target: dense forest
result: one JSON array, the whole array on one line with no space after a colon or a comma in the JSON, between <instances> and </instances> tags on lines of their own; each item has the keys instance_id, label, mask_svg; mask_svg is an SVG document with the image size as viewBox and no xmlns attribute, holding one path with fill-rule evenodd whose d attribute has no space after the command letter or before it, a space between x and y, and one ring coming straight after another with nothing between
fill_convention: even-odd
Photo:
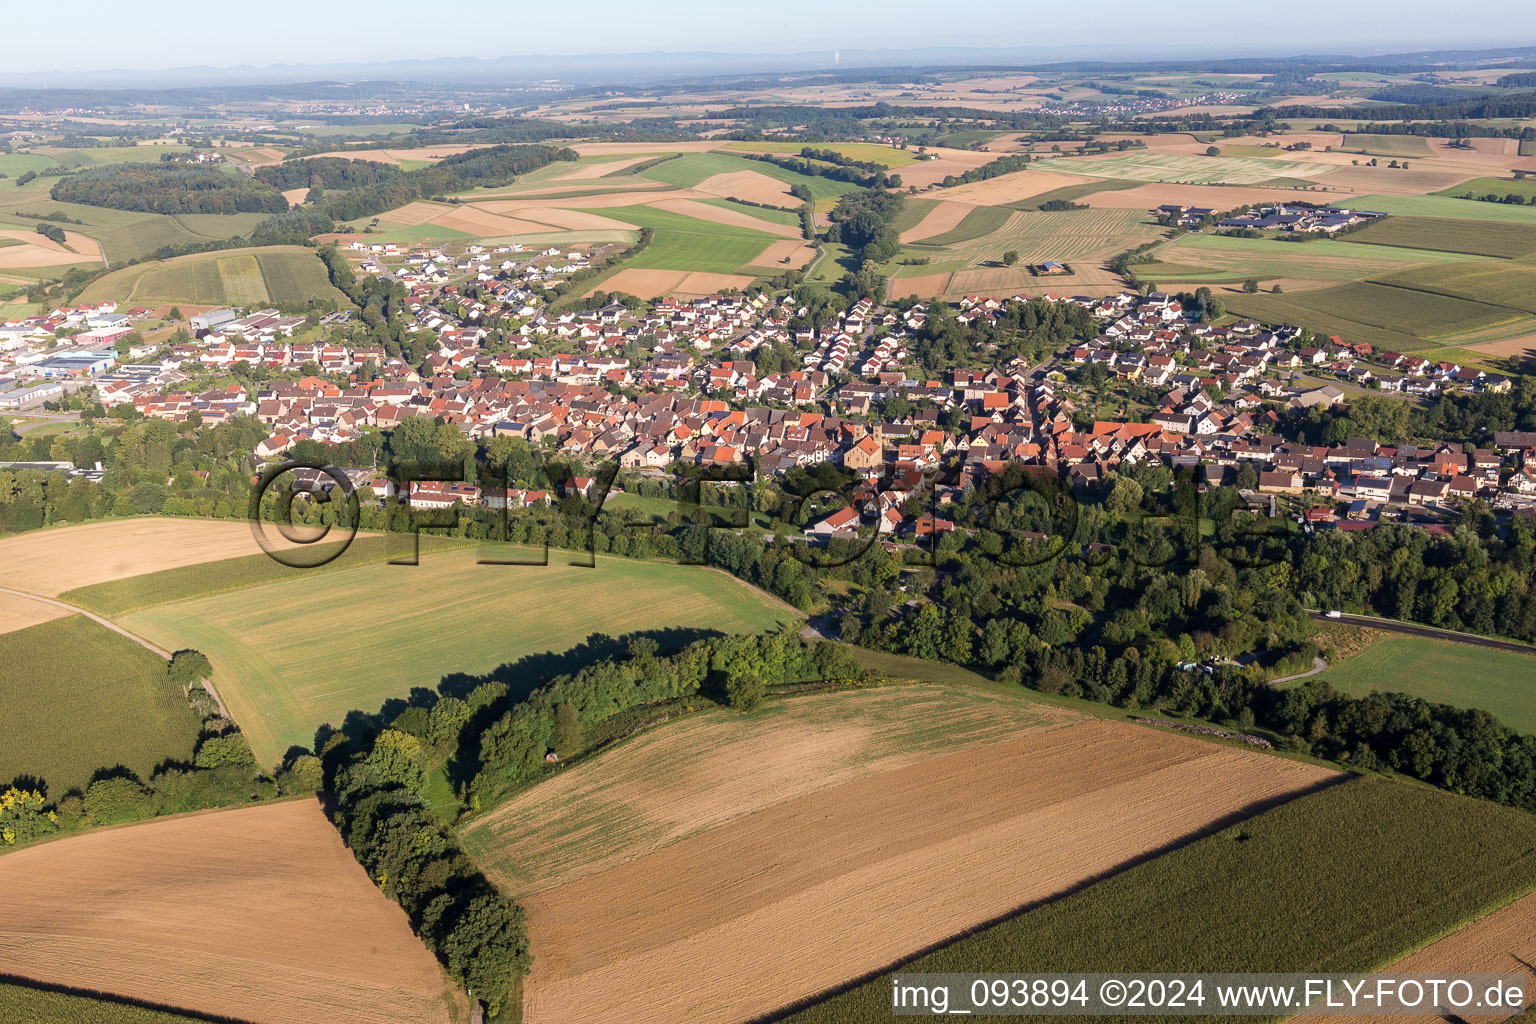
<instances>
[{"instance_id":1,"label":"dense forest","mask_svg":"<svg viewBox=\"0 0 1536 1024\"><path fill-rule=\"evenodd\" d=\"M340 157L321 157L287 161L258 168L254 173L256 179L281 191L303 188L335 189L340 190L396 182L406 173L398 166L375 161L357 160Z\"/></svg>"},{"instance_id":2,"label":"dense forest","mask_svg":"<svg viewBox=\"0 0 1536 1024\"><path fill-rule=\"evenodd\" d=\"M53 200L126 210L167 214L196 213L230 214L246 212L284 213L290 205L278 190L240 174L186 164L163 162L159 163L126 163L90 168L62 178L49 190Z\"/></svg>"}]
</instances>

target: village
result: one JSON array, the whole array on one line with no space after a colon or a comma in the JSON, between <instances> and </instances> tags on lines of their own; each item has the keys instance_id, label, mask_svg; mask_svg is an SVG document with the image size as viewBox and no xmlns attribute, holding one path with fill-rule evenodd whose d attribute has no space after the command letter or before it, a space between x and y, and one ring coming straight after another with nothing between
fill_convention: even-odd
<instances>
[{"instance_id":1,"label":"village","mask_svg":"<svg viewBox=\"0 0 1536 1024\"><path fill-rule=\"evenodd\" d=\"M408 289L410 329L430 332L437 344L418 364L349 339L352 312L307 317L267 310L210 309L188 317L178 343L143 341L135 330L151 311L108 304L60 309L0 326L0 410L55 405L84 387L109 411L128 405L141 417L212 425L240 416L255 417L271 432L251 453L254 466L282 459L303 441L336 445L419 416L457 426L472 440L514 436L561 459L659 475L676 466L737 467L762 478L830 461L867 479L860 501L806 526L812 539L866 533L922 536L951 528L938 511L913 511L908 494L939 476L938 506L1017 463L1088 485L1139 462L1202 470L1205 484L1237 486L1256 503L1316 528L1360 529L1395 520L1445 531L1458 502L1480 499L1503 511L1536 514L1536 435L1501 433L1469 452L1460 444L1391 447L1352 437L1324 447L1281 436L1279 410L1344 409L1354 393L1421 401L1449 392L1506 392L1512 381L1484 371L1243 319L1216 326L1191 317L1174 295L1036 296L1085 308L1099 332L1031 366L1018 359L990 367L985 353L937 378L914 362L910 348L930 317L951 316L969 328L1027 296L967 297L953 307L924 301L890 305L861 300L818 329L791 296L762 291L546 311L535 284L592 265L588 251L469 246L463 253L353 242L362 273L391 277ZM550 502L547 489L416 482L407 497L413 506L515 508ZM1100 418L1091 411L1117 399L1117 387L1158 395L1139 417ZM375 501L393 500L395 488L364 466L348 473ZM772 371L758 371L765 351L782 352ZM884 412L898 396L907 415ZM590 477L565 486L587 494Z\"/></svg>"}]
</instances>

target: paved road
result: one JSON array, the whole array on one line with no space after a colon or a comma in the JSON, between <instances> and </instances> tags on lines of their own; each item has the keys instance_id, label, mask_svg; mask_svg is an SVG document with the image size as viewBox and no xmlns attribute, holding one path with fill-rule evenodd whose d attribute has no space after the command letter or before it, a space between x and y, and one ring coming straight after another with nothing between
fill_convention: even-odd
<instances>
[{"instance_id":1,"label":"paved road","mask_svg":"<svg viewBox=\"0 0 1536 1024\"><path fill-rule=\"evenodd\" d=\"M0 593L11 595L55 606L85 617L134 642L162 658L168 660L173 656L171 652L125 629L118 625L83 608L63 601L9 588L0 587ZM230 717L221 698L210 681L204 679L203 684L215 701L221 714L226 718Z\"/></svg>"},{"instance_id":2,"label":"paved road","mask_svg":"<svg viewBox=\"0 0 1536 1024\"><path fill-rule=\"evenodd\" d=\"M1354 625L1434 639L1440 639L1474 646L1536 656L1536 647L1518 642L1495 639L1394 620L1360 615L1345 614L1336 618L1329 618L1323 611L1308 611L1309 615L1316 620Z\"/></svg>"},{"instance_id":3,"label":"paved road","mask_svg":"<svg viewBox=\"0 0 1536 1024\"><path fill-rule=\"evenodd\" d=\"M38 422L17 426L13 425L12 431L19 436L23 436L30 432L58 423L79 423L79 412L74 412L63 414L54 414L43 412L23 412L19 414L24 417L38 419Z\"/></svg>"}]
</instances>

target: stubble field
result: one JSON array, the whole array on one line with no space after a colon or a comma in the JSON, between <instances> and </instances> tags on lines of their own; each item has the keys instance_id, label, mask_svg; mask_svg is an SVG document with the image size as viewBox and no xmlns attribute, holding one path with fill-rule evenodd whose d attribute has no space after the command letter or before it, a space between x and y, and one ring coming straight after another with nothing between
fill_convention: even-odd
<instances>
[{"instance_id":1,"label":"stubble field","mask_svg":"<svg viewBox=\"0 0 1536 1024\"><path fill-rule=\"evenodd\" d=\"M29 532L0 540L0 585L51 597L78 588L172 568L246 555L261 554L262 549L255 540L248 522L144 518L91 523L73 527ZM272 530L267 531L277 547L291 547Z\"/></svg>"},{"instance_id":2,"label":"stubble field","mask_svg":"<svg viewBox=\"0 0 1536 1024\"><path fill-rule=\"evenodd\" d=\"M557 778L553 804L536 788L512 806L516 821L497 844L471 831L471 850L523 900L538 958L525 986L524 1021L602 1020L723 1022L750 1019L823 991L1002 914L1061 892L1220 822L1319 785L1333 776L1325 769L1113 722L1051 719L1051 712L1035 707L1044 720L998 743L977 726L951 750L942 737L946 718L912 709L935 732L889 762L859 752L871 720L842 714L869 693L816 699L843 702L820 722L782 723L776 739L790 756L746 759L732 743L711 743L702 719L691 733L658 732L652 744L676 743L673 769L641 778L628 756L651 762L656 751L634 743ZM698 831L674 842L677 828L618 828L617 855L606 838L636 807ZM565 882L546 876L540 858L563 843ZM742 800L756 813L724 815L716 795ZM629 778L616 798L600 783L612 769ZM886 724L888 749L903 749L902 726ZM882 711L874 720L901 723L903 714Z\"/></svg>"},{"instance_id":3,"label":"stubble field","mask_svg":"<svg viewBox=\"0 0 1536 1024\"><path fill-rule=\"evenodd\" d=\"M0 855L0 885L10 894L0 907L0 958L8 972L29 978L257 1024L376 1024L380 1019L411 1024L448 1024L469 1019L464 999L451 989L435 960L412 933L406 916L371 883L314 800L302 800L172 818L78 835Z\"/></svg>"}]
</instances>

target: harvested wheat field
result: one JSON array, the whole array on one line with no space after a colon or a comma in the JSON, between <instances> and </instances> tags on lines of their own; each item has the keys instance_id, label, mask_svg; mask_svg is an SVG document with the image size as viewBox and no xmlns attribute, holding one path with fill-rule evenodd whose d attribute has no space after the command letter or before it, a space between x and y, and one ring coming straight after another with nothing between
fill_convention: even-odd
<instances>
[{"instance_id":1,"label":"harvested wheat field","mask_svg":"<svg viewBox=\"0 0 1536 1024\"><path fill-rule=\"evenodd\" d=\"M977 689L916 684L861 691L822 694L781 702L750 718L718 712L703 713L643 734L621 749L533 788L469 825L465 834L493 879L513 893L533 892L594 874L698 832L800 796L882 772L925 761L945 751L989 744L1082 721L1078 713Z\"/></svg>"},{"instance_id":2,"label":"harvested wheat field","mask_svg":"<svg viewBox=\"0 0 1536 1024\"><path fill-rule=\"evenodd\" d=\"M694 732L684 738L689 756L642 777L621 749L555 780L567 787L539 818L523 806L524 831L511 831L499 845L472 831L470 850L484 866L499 846L502 859L492 870L543 872L546 852L587 862L562 861L570 881L528 895L512 884L528 912L536 964L524 987L527 1024L574 1020L734 1022L764 1014L880 967L987 920L1044 899L1228 819L1304 792L1335 776L1328 770L1113 721L1047 718L1009 730L1007 740L936 735L928 714L929 736L913 738L917 750L882 761L859 746L882 741L834 721L798 732L776 726L773 744L747 753ZM900 707L879 725L891 750L902 750ZM646 829L614 830L624 815L645 816ZM656 849L614 866L606 866L648 844ZM641 752L652 767L659 751L653 746ZM621 791L602 785L617 770ZM550 800L536 790L520 800ZM756 803L755 814L731 813Z\"/></svg>"},{"instance_id":3,"label":"harvested wheat field","mask_svg":"<svg viewBox=\"0 0 1536 1024\"><path fill-rule=\"evenodd\" d=\"M0 586L52 597L76 588L170 568L262 553L249 522L146 518L100 522L64 528L35 531L0 540ZM267 538L282 548L294 546L282 541L275 528L267 528Z\"/></svg>"},{"instance_id":4,"label":"harvested wheat field","mask_svg":"<svg viewBox=\"0 0 1536 1024\"><path fill-rule=\"evenodd\" d=\"M396 164L405 161L435 161L472 150L488 148L492 143L477 145L446 145L421 148L354 150L329 152L315 155L319 157L338 158Z\"/></svg>"},{"instance_id":5,"label":"harvested wheat field","mask_svg":"<svg viewBox=\"0 0 1536 1024\"><path fill-rule=\"evenodd\" d=\"M1381 973L1427 975L1441 975L1455 973L1497 973L1526 972L1528 998L1536 979L1536 893L1532 893L1383 968ZM1392 1017L1404 1024L1441 1024L1446 1018L1437 1014ZM1369 1024L1377 1018L1351 1015L1331 1018L1341 1024ZM1468 1020L1493 1021L1506 1019L1509 1015L1465 1014Z\"/></svg>"},{"instance_id":6,"label":"harvested wheat field","mask_svg":"<svg viewBox=\"0 0 1536 1024\"><path fill-rule=\"evenodd\" d=\"M920 188L939 184L946 176L959 175L997 159L996 154L936 147L930 147L929 153L938 155L933 159L922 160L900 166L895 172L900 176L903 187L913 186Z\"/></svg>"},{"instance_id":7,"label":"harvested wheat field","mask_svg":"<svg viewBox=\"0 0 1536 1024\"><path fill-rule=\"evenodd\" d=\"M16 230L0 230L0 236L21 243L0 247L0 268L18 268L60 266L71 263L98 262L102 259L100 244L94 239L73 231L66 231L66 244L62 245L32 231Z\"/></svg>"},{"instance_id":8,"label":"harvested wheat field","mask_svg":"<svg viewBox=\"0 0 1536 1024\"><path fill-rule=\"evenodd\" d=\"M600 215L577 210L548 207L533 207L522 211L522 217L563 230L637 230L636 225Z\"/></svg>"},{"instance_id":9,"label":"harvested wheat field","mask_svg":"<svg viewBox=\"0 0 1536 1024\"><path fill-rule=\"evenodd\" d=\"M814 247L803 241L788 240L771 243L751 262L750 266L783 269L800 269L809 263L816 253Z\"/></svg>"},{"instance_id":10,"label":"harvested wheat field","mask_svg":"<svg viewBox=\"0 0 1536 1024\"><path fill-rule=\"evenodd\" d=\"M655 201L658 197L653 193L627 191L619 193L608 193L589 196L574 196L555 199L503 199L475 202L469 205L503 215L518 217L528 217L535 211L548 211L553 203L562 203L571 206L578 206L583 210L642 205ZM706 194L688 190L668 190L665 198L710 198Z\"/></svg>"},{"instance_id":11,"label":"harvested wheat field","mask_svg":"<svg viewBox=\"0 0 1536 1024\"><path fill-rule=\"evenodd\" d=\"M554 180L565 182L600 178L608 174L618 171L650 158L642 156L615 160L594 161L589 163L578 163L572 171L557 176Z\"/></svg>"},{"instance_id":12,"label":"harvested wheat field","mask_svg":"<svg viewBox=\"0 0 1536 1024\"><path fill-rule=\"evenodd\" d=\"M948 271L894 278L888 282L888 292L893 299L910 296L921 299L938 297L943 294L948 288L952 273Z\"/></svg>"},{"instance_id":13,"label":"harvested wheat field","mask_svg":"<svg viewBox=\"0 0 1536 1024\"><path fill-rule=\"evenodd\" d=\"M380 215L380 219L396 224L412 226L433 222L440 216L453 210L451 206L421 201L415 201Z\"/></svg>"},{"instance_id":14,"label":"harvested wheat field","mask_svg":"<svg viewBox=\"0 0 1536 1024\"><path fill-rule=\"evenodd\" d=\"M621 292L644 298L667 296L675 294L678 287L690 273L686 271L657 269L624 268L608 278L592 285L583 295L590 295L599 290Z\"/></svg>"},{"instance_id":15,"label":"harvested wheat field","mask_svg":"<svg viewBox=\"0 0 1536 1024\"><path fill-rule=\"evenodd\" d=\"M697 297L709 295L728 290L740 291L750 286L756 278L750 275L744 275L694 271L687 274L671 293L681 298Z\"/></svg>"},{"instance_id":16,"label":"harvested wheat field","mask_svg":"<svg viewBox=\"0 0 1536 1024\"><path fill-rule=\"evenodd\" d=\"M462 231L480 238L545 232L551 229L545 223L497 215L471 205L464 206L443 212L430 222L441 227Z\"/></svg>"},{"instance_id":17,"label":"harvested wheat field","mask_svg":"<svg viewBox=\"0 0 1536 1024\"><path fill-rule=\"evenodd\" d=\"M1469 346L1472 351L1491 356L1521 360L1536 359L1536 333L1498 341Z\"/></svg>"},{"instance_id":18,"label":"harvested wheat field","mask_svg":"<svg viewBox=\"0 0 1536 1024\"><path fill-rule=\"evenodd\" d=\"M704 179L694 186L698 191L721 197L734 198L786 208L796 208L802 205L801 200L790 194L785 184L757 171L745 170L734 172L717 174Z\"/></svg>"},{"instance_id":19,"label":"harvested wheat field","mask_svg":"<svg viewBox=\"0 0 1536 1024\"><path fill-rule=\"evenodd\" d=\"M0 592L0 634L18 631L45 622L71 614L68 609L23 597Z\"/></svg>"},{"instance_id":20,"label":"harvested wheat field","mask_svg":"<svg viewBox=\"0 0 1536 1024\"><path fill-rule=\"evenodd\" d=\"M1445 167L1431 167L1419 161L1410 160L1410 170L1391 169L1382 164L1375 167L1365 166L1363 157L1361 166L1341 166L1317 174L1318 181L1330 188L1370 194L1411 195L1422 195L1446 189L1479 175L1479 168L1471 165L1461 169Z\"/></svg>"},{"instance_id":21,"label":"harvested wheat field","mask_svg":"<svg viewBox=\"0 0 1536 1024\"><path fill-rule=\"evenodd\" d=\"M310 189L302 187L284 191L281 193L291 207L296 207L303 204Z\"/></svg>"},{"instance_id":22,"label":"harvested wheat field","mask_svg":"<svg viewBox=\"0 0 1536 1024\"><path fill-rule=\"evenodd\" d=\"M622 292L644 298L672 297L685 298L705 296L729 289L741 290L751 285L756 278L746 275L658 269L626 268L592 286L584 295L589 295L598 290Z\"/></svg>"},{"instance_id":23,"label":"harvested wheat field","mask_svg":"<svg viewBox=\"0 0 1536 1024\"><path fill-rule=\"evenodd\" d=\"M982 205L997 205L1020 201L1068 186L1091 184L1096 180L1090 176L1059 172L1026 169L982 181L956 186L940 192L942 199Z\"/></svg>"},{"instance_id":24,"label":"harvested wheat field","mask_svg":"<svg viewBox=\"0 0 1536 1024\"><path fill-rule=\"evenodd\" d=\"M0 856L0 883L10 895L0 907L0 960L12 974L260 1024L384 1024L388 1022L444 1022L467 1019L467 1003L452 990L436 961L412 933L406 915L372 884L313 799L177 817L91 832Z\"/></svg>"},{"instance_id":25,"label":"harvested wheat field","mask_svg":"<svg viewBox=\"0 0 1536 1024\"><path fill-rule=\"evenodd\" d=\"M959 225L976 207L969 204L958 202L940 201L924 215L920 221L899 236L899 242L908 243L943 234Z\"/></svg>"},{"instance_id":26,"label":"harvested wheat field","mask_svg":"<svg viewBox=\"0 0 1536 1024\"><path fill-rule=\"evenodd\" d=\"M689 199L668 198L655 200L649 204L654 208L717 224L767 232L789 238L802 238L802 232L798 225L787 225L765 220L737 209L729 209Z\"/></svg>"}]
</instances>

